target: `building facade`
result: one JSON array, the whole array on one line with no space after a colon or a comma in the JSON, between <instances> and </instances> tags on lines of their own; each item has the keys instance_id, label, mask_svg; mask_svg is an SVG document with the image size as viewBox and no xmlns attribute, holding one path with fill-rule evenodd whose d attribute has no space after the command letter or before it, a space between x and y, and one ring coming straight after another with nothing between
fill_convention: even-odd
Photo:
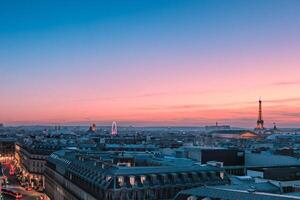
<instances>
[{"instance_id":1,"label":"building facade","mask_svg":"<svg viewBox=\"0 0 300 200\"><path fill-rule=\"evenodd\" d=\"M245 173L245 154L244 150L233 149L221 148L207 148L197 147L191 146L193 147L183 147L177 150L176 152L176 156L179 157L183 157L191 159L199 162L202 164L206 164L213 161L216 162L221 163L221 166L225 169L228 174L239 175L244 175Z\"/></svg>"},{"instance_id":2,"label":"building facade","mask_svg":"<svg viewBox=\"0 0 300 200\"><path fill-rule=\"evenodd\" d=\"M0 138L0 160L1 162L5 162L9 160L12 160L14 156L15 150L15 139L13 138Z\"/></svg>"},{"instance_id":3,"label":"building facade","mask_svg":"<svg viewBox=\"0 0 300 200\"><path fill-rule=\"evenodd\" d=\"M31 144L17 142L15 145L15 151L16 167L20 174L22 184L27 185L25 186L33 187L39 190L43 190L45 187L45 180L44 176L45 164L48 157L52 152L60 149L60 147L47 144L29 143Z\"/></svg>"}]
</instances>

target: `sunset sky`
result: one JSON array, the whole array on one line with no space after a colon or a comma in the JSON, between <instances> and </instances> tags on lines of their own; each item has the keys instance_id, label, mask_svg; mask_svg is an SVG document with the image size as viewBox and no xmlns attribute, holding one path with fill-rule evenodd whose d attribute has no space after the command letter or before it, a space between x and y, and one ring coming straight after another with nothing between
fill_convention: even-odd
<instances>
[{"instance_id":1,"label":"sunset sky","mask_svg":"<svg viewBox=\"0 0 300 200\"><path fill-rule=\"evenodd\" d=\"M48 124L89 124L94 122L105 125L115 121L122 125L150 126L161 125L200 126L213 124L217 121L221 124L229 124L233 126L255 127L258 113L258 100L260 96L263 101L263 116L267 127L272 127L273 121L280 127L300 127L300 1L296 0L189 0L83 1L19 1L0 1L0 122L9 125Z\"/></svg>"}]
</instances>

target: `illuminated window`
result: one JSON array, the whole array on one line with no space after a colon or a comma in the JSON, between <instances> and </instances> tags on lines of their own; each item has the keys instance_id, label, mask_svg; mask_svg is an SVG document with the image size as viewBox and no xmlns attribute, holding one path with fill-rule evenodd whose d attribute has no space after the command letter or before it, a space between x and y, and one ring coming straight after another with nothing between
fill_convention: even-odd
<instances>
[{"instance_id":1,"label":"illuminated window","mask_svg":"<svg viewBox=\"0 0 300 200\"><path fill-rule=\"evenodd\" d=\"M186 199L189 200L197 200L197 197L193 196L190 196Z\"/></svg>"},{"instance_id":2,"label":"illuminated window","mask_svg":"<svg viewBox=\"0 0 300 200\"><path fill-rule=\"evenodd\" d=\"M123 176L119 176L118 179L118 181L119 185L123 185L124 183L124 177Z\"/></svg>"},{"instance_id":3,"label":"illuminated window","mask_svg":"<svg viewBox=\"0 0 300 200\"><path fill-rule=\"evenodd\" d=\"M110 179L113 177L109 176L106 176L106 181L112 180Z\"/></svg>"},{"instance_id":4,"label":"illuminated window","mask_svg":"<svg viewBox=\"0 0 300 200\"><path fill-rule=\"evenodd\" d=\"M132 176L130 178L130 184L133 185L135 184L135 178L136 177Z\"/></svg>"},{"instance_id":5,"label":"illuminated window","mask_svg":"<svg viewBox=\"0 0 300 200\"><path fill-rule=\"evenodd\" d=\"M224 172L220 172L220 178L223 179L224 179Z\"/></svg>"},{"instance_id":6,"label":"illuminated window","mask_svg":"<svg viewBox=\"0 0 300 200\"><path fill-rule=\"evenodd\" d=\"M146 180L146 177L145 176L141 176L141 181L142 185Z\"/></svg>"}]
</instances>

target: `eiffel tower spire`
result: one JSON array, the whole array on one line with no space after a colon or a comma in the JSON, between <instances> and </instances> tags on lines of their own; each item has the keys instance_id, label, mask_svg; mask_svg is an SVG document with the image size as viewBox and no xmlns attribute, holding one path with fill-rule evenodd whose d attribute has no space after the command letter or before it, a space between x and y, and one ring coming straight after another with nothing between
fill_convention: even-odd
<instances>
[{"instance_id":1,"label":"eiffel tower spire","mask_svg":"<svg viewBox=\"0 0 300 200\"><path fill-rule=\"evenodd\" d=\"M260 130L263 129L264 129L264 123L262 115L262 102L260 97L259 102L259 111L257 123L256 129Z\"/></svg>"}]
</instances>

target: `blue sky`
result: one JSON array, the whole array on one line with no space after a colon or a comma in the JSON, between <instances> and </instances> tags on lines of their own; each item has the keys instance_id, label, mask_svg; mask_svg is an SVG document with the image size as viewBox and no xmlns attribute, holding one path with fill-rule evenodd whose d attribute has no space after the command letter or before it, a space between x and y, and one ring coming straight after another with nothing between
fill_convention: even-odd
<instances>
[{"instance_id":1,"label":"blue sky","mask_svg":"<svg viewBox=\"0 0 300 200\"><path fill-rule=\"evenodd\" d=\"M3 95L0 107L3 111L0 120L9 123L39 123L65 121L108 121L112 120L127 121L131 123L150 124L162 123L169 124L203 124L218 120L239 125L251 125L241 120L246 117L232 114L233 107L221 109L221 104L253 101L253 113L249 113L247 105L241 105L240 109L248 113L247 119L256 117L255 107L258 96L262 96L267 100L298 98L297 93L299 77L299 68L300 2L295 0L233 1L212 0L170 1L141 1L1 1L0 6L0 71L2 75L0 82L0 91ZM169 107L169 102L173 107L185 105L205 104L219 111L218 115L209 117L203 116L199 110L180 112L169 109L167 113L142 111L138 108ZM270 120L280 119L284 125L299 123L295 118L291 119L283 116L273 116ZM102 99L118 99L125 97L126 101L103 102ZM298 111L298 104L292 108L288 103L281 108ZM277 85L281 81L294 83L290 85ZM248 97L244 92L243 88L250 88ZM161 114L162 122L156 120ZM203 113L212 112L205 108ZM188 118L192 121L181 120ZM205 95L198 95L204 91Z\"/></svg>"}]
</instances>

